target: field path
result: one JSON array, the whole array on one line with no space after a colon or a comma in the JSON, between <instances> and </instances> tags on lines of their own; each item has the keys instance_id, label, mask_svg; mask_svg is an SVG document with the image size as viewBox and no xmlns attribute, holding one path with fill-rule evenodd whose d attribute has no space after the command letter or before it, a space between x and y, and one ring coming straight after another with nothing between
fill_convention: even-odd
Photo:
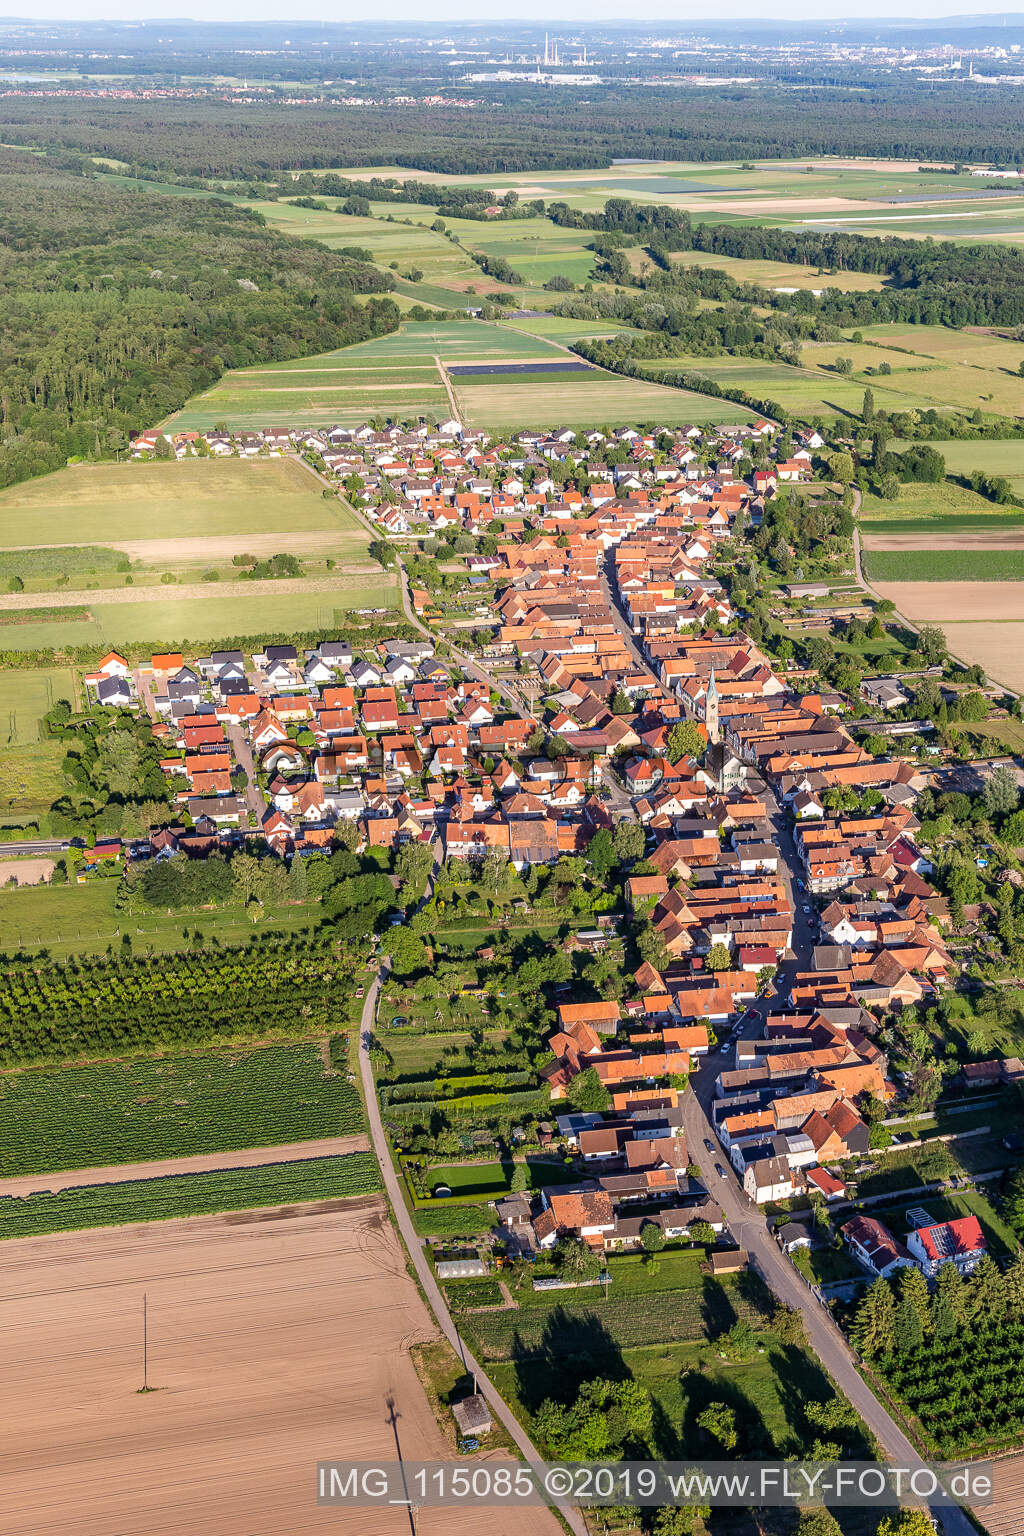
<instances>
[{"instance_id":1,"label":"field path","mask_svg":"<svg viewBox=\"0 0 1024 1536\"><path fill-rule=\"evenodd\" d=\"M382 981L388 973L389 961L385 959L368 992L363 1007L360 1026L359 1065L371 1134L396 1226L412 1261L420 1287L444 1335L460 1355L467 1370L475 1375L478 1390L483 1394L527 1462L535 1463L542 1460L528 1433L462 1339L424 1251L423 1240L416 1232L398 1180L381 1117L369 1051L369 1043L376 1025L377 1001ZM556 1509L573 1536L589 1536L588 1526L577 1507L559 1500ZM558 1529L554 1517L549 1515L552 1530Z\"/></svg>"},{"instance_id":2,"label":"field path","mask_svg":"<svg viewBox=\"0 0 1024 1536\"><path fill-rule=\"evenodd\" d=\"M453 416L457 420L462 420L460 409L454 393L452 381L439 356L435 354L434 361L445 388Z\"/></svg>"},{"instance_id":3,"label":"field path","mask_svg":"<svg viewBox=\"0 0 1024 1536\"><path fill-rule=\"evenodd\" d=\"M158 1161L133 1163L12 1177L0 1178L0 1196L22 1197L39 1192L56 1192L74 1187L124 1183L182 1174L193 1174L294 1162L369 1150L370 1142L365 1132L330 1138L284 1144L276 1146L196 1155Z\"/></svg>"},{"instance_id":4,"label":"field path","mask_svg":"<svg viewBox=\"0 0 1024 1536\"><path fill-rule=\"evenodd\" d=\"M41 607L64 608L136 604L146 595L180 601L219 598L223 599L269 595L301 595L313 592L326 593L350 589L352 584L348 579L327 576L312 578L282 578L254 581L180 584L76 591L0 594L0 611L14 611ZM386 583L389 577L375 564L346 567L350 576L369 576Z\"/></svg>"}]
</instances>

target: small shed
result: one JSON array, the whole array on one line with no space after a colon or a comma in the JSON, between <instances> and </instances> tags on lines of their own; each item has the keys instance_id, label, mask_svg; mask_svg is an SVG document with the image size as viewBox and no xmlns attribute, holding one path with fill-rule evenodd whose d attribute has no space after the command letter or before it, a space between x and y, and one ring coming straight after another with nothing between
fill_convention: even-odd
<instances>
[{"instance_id":1,"label":"small shed","mask_svg":"<svg viewBox=\"0 0 1024 1536\"><path fill-rule=\"evenodd\" d=\"M712 1272L715 1276L740 1272L746 1268L748 1263L747 1251L740 1249L731 1250L715 1251L710 1254Z\"/></svg>"},{"instance_id":2,"label":"small shed","mask_svg":"<svg viewBox=\"0 0 1024 1536\"><path fill-rule=\"evenodd\" d=\"M466 1258L438 1261L435 1267L437 1278L441 1280L449 1280L478 1277L486 1275L487 1269L485 1262L479 1257Z\"/></svg>"},{"instance_id":3,"label":"small shed","mask_svg":"<svg viewBox=\"0 0 1024 1536\"><path fill-rule=\"evenodd\" d=\"M811 1248L813 1240L812 1233L805 1223L791 1221L782 1226L777 1233L778 1240L786 1253L791 1253L798 1248L804 1247Z\"/></svg>"},{"instance_id":4,"label":"small shed","mask_svg":"<svg viewBox=\"0 0 1024 1536\"><path fill-rule=\"evenodd\" d=\"M452 1413L461 1436L465 1438L491 1433L492 1425L491 1414L483 1395L477 1392L452 1405Z\"/></svg>"}]
</instances>

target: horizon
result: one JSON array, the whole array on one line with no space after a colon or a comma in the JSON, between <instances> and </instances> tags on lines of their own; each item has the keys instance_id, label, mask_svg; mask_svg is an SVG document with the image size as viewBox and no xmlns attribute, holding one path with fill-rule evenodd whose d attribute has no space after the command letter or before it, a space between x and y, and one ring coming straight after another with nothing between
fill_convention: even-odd
<instances>
[{"instance_id":1,"label":"horizon","mask_svg":"<svg viewBox=\"0 0 1024 1536\"><path fill-rule=\"evenodd\" d=\"M296 28L348 29L371 31L409 25L426 35L452 26L477 31L519 31L526 27L548 28L659 27L683 34L698 29L712 35L721 24L753 24L762 32L773 26L805 21L828 27L851 21L876 25L883 30L899 29L903 24L947 26L951 24L1006 26L1024 22L1024 11L991 11L982 0L975 9L969 2L937 15L927 0L904 0L899 16L879 16L877 0L844 0L843 6L822 6L811 0L783 0L770 17L751 9L750 0L725 0L713 22L708 20L695 5L692 16L681 14L675 0L654 0L641 18L621 14L621 0L611 0L605 9L601 2L571 3L556 17L534 0L512 21L502 24L481 21L477 10L468 3L451 3L428 23L423 21L421 8L412 0L394 0L386 8L386 15L372 23L360 18L334 18L328 23L314 15L282 22L279 10L266 0L213 0L209 14L202 17L187 15L145 17L134 5L113 3L68 5L66 0L41 0L33 16L0 14L0 26L17 24L36 29L41 22L54 25L129 25L141 28L182 25L213 26L246 24L276 27L283 31Z\"/></svg>"}]
</instances>

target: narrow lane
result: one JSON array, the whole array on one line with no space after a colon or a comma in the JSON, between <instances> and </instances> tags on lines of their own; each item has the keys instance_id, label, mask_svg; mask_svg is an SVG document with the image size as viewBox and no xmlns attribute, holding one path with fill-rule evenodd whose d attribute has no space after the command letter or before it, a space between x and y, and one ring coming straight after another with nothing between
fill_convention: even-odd
<instances>
[{"instance_id":1,"label":"narrow lane","mask_svg":"<svg viewBox=\"0 0 1024 1536\"><path fill-rule=\"evenodd\" d=\"M377 1001L381 985L389 972L386 959L367 993L361 1016L359 1048L359 1066L371 1137L397 1227L414 1266L419 1283L442 1331L470 1372L475 1375L478 1389L482 1392L527 1462L538 1463L543 1459L523 1427L459 1335L446 1302L424 1253L422 1240L415 1231L391 1158L389 1145L380 1115L368 1046L375 1027ZM572 1505L558 1504L559 1513L574 1536L588 1536L587 1528L578 1510ZM548 1518L552 1536L557 1536L559 1526L553 1515Z\"/></svg>"}]
</instances>

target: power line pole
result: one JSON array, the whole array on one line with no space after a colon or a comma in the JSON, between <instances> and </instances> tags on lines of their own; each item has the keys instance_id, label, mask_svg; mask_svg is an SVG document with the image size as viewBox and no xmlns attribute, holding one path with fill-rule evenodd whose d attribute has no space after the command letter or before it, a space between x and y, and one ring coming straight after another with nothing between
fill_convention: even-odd
<instances>
[{"instance_id":1,"label":"power line pole","mask_svg":"<svg viewBox=\"0 0 1024 1536\"><path fill-rule=\"evenodd\" d=\"M143 1300L143 1357L144 1377L142 1391L148 1393L148 1300L147 1293L144 1293Z\"/></svg>"}]
</instances>

